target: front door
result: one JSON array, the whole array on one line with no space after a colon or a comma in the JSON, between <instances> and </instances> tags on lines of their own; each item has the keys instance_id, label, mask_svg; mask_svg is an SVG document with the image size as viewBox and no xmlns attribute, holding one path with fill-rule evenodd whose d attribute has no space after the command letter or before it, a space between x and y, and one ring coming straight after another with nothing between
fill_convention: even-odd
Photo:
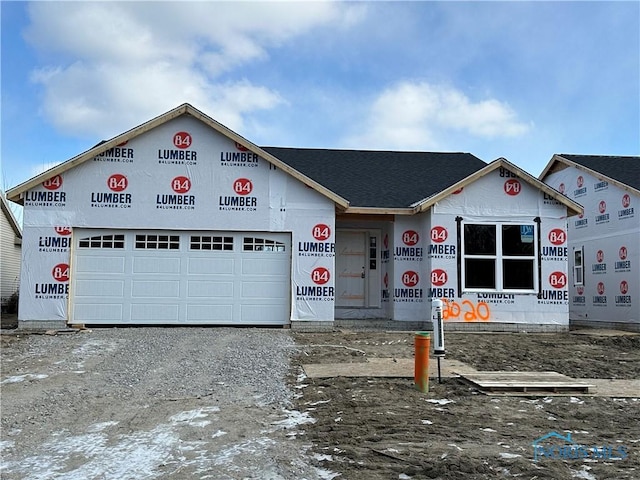
<instances>
[{"instance_id":1,"label":"front door","mask_svg":"<svg viewBox=\"0 0 640 480\"><path fill-rule=\"evenodd\" d=\"M336 231L336 238L337 253L336 258L336 307L364 307L367 303L366 295L367 275L367 251L366 249L367 233L362 231Z\"/></svg>"}]
</instances>

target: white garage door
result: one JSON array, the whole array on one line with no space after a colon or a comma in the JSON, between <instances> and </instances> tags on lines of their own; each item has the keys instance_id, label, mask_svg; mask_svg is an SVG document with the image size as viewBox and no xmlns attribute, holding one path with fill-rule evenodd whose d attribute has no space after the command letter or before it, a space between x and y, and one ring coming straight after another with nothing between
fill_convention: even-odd
<instances>
[{"instance_id":1,"label":"white garage door","mask_svg":"<svg viewBox=\"0 0 640 480\"><path fill-rule=\"evenodd\" d=\"M71 279L71 323L93 324L278 325L288 324L290 316L290 235L286 233L144 231L128 231L75 229Z\"/></svg>"}]
</instances>

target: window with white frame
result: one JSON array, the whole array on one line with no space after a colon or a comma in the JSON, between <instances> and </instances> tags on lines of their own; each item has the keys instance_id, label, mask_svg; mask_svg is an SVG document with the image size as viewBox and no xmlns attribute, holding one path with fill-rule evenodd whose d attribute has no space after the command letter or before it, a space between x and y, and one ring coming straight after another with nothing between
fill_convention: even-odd
<instances>
[{"instance_id":1,"label":"window with white frame","mask_svg":"<svg viewBox=\"0 0 640 480\"><path fill-rule=\"evenodd\" d=\"M464 223L462 231L462 283L464 291L519 292L536 292L537 255L538 247L536 243L536 224L486 223Z\"/></svg>"},{"instance_id":2,"label":"window with white frame","mask_svg":"<svg viewBox=\"0 0 640 480\"><path fill-rule=\"evenodd\" d=\"M216 250L233 251L233 237L228 236L194 235L190 237L190 250Z\"/></svg>"},{"instance_id":3,"label":"window with white frame","mask_svg":"<svg viewBox=\"0 0 640 480\"><path fill-rule=\"evenodd\" d=\"M135 237L135 249L165 249L178 250L180 247L180 237L177 235L167 235L145 234L137 234Z\"/></svg>"},{"instance_id":4,"label":"window with white frame","mask_svg":"<svg viewBox=\"0 0 640 480\"><path fill-rule=\"evenodd\" d=\"M243 251L253 251L276 252L285 252L285 244L281 242L276 241L267 239L252 237L244 237L243 242Z\"/></svg>"},{"instance_id":5,"label":"window with white frame","mask_svg":"<svg viewBox=\"0 0 640 480\"><path fill-rule=\"evenodd\" d=\"M125 245L124 234L108 234L104 235L101 235L89 237L81 238L78 245L81 248L106 248L123 249Z\"/></svg>"},{"instance_id":6,"label":"window with white frame","mask_svg":"<svg viewBox=\"0 0 640 480\"><path fill-rule=\"evenodd\" d=\"M583 260L584 256L583 247L575 248L574 247L573 258L574 263L573 268L574 275L573 276L574 285L580 286L584 284L584 275Z\"/></svg>"}]
</instances>

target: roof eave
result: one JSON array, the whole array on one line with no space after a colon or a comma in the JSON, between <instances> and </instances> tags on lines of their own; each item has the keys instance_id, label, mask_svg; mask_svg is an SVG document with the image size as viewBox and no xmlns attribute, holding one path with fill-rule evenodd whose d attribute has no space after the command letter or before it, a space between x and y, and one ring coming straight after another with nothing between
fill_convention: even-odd
<instances>
[{"instance_id":1,"label":"roof eave","mask_svg":"<svg viewBox=\"0 0 640 480\"><path fill-rule=\"evenodd\" d=\"M567 209L567 216L571 216L578 215L583 213L583 207L535 177L510 162L501 156L486 166L440 192L415 203L413 207L417 213L425 211L435 204L454 192L470 184L500 167L504 167L517 174L522 179L536 188L542 191L565 206Z\"/></svg>"},{"instance_id":2,"label":"roof eave","mask_svg":"<svg viewBox=\"0 0 640 480\"><path fill-rule=\"evenodd\" d=\"M238 134L234 132L189 104L185 103L143 124L94 147L30 179L7 191L7 198L19 204L23 204L23 193L37 186L46 180L77 166L107 150L132 139L184 114L188 114L198 119L220 133L236 142L292 176L337 204L340 208L345 209L349 207L349 202L345 199L286 164Z\"/></svg>"},{"instance_id":3,"label":"roof eave","mask_svg":"<svg viewBox=\"0 0 640 480\"><path fill-rule=\"evenodd\" d=\"M406 207L395 207L391 208L381 207L349 207L340 213L349 214L376 215L411 215L415 214L414 208Z\"/></svg>"},{"instance_id":4,"label":"roof eave","mask_svg":"<svg viewBox=\"0 0 640 480\"><path fill-rule=\"evenodd\" d=\"M187 112L190 105L184 104L153 119L111 139L97 145L88 150L45 171L7 191L7 197L16 203L23 204L22 194L27 191L37 186L48 179L63 173L108 150L115 147L160 125Z\"/></svg>"},{"instance_id":5,"label":"roof eave","mask_svg":"<svg viewBox=\"0 0 640 480\"><path fill-rule=\"evenodd\" d=\"M328 198L338 205L342 209L347 209L349 206L349 201L293 168L276 157L235 132L229 129L204 113L187 104L188 113L202 121L220 133L236 142L264 159L276 167L284 171L324 196Z\"/></svg>"},{"instance_id":6,"label":"roof eave","mask_svg":"<svg viewBox=\"0 0 640 480\"><path fill-rule=\"evenodd\" d=\"M570 160L558 154L554 154L552 158L538 178L542 181L550 173L556 163L561 163L569 167L573 167L579 170L595 177L600 180L605 181L622 189L636 195L640 195L640 190L612 178L597 171L584 166L576 162Z\"/></svg>"}]
</instances>

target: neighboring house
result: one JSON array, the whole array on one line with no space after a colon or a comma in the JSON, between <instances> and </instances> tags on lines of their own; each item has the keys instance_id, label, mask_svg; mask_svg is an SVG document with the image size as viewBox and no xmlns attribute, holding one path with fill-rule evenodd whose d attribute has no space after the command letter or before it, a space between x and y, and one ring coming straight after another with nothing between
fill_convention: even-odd
<instances>
[{"instance_id":1,"label":"neighboring house","mask_svg":"<svg viewBox=\"0 0 640 480\"><path fill-rule=\"evenodd\" d=\"M540 176L541 180L584 207L584 215L570 219L568 223L568 231L570 286L570 322L572 326L593 326L640 331L640 156L602 156L558 154L553 156Z\"/></svg>"},{"instance_id":2,"label":"neighboring house","mask_svg":"<svg viewBox=\"0 0 640 480\"><path fill-rule=\"evenodd\" d=\"M20 281L20 267L21 255L22 233L21 227L13 214L7 201L4 192L0 192L0 198L2 214L2 221L0 235L0 257L1 271L0 294L0 303L3 312L15 311L17 305L15 297L18 293Z\"/></svg>"},{"instance_id":3,"label":"neighboring house","mask_svg":"<svg viewBox=\"0 0 640 480\"><path fill-rule=\"evenodd\" d=\"M258 147L187 103L93 148L8 191L9 198L24 205L24 239L23 272L29 272L28 281L23 280L19 320L24 324L140 324L275 325L317 329L357 322L388 326L430 322L432 297L445 301L444 316L451 326L498 330L566 330L568 326L566 231L567 216L579 214L582 207L502 158L488 164L468 153L391 152Z\"/></svg>"}]
</instances>

